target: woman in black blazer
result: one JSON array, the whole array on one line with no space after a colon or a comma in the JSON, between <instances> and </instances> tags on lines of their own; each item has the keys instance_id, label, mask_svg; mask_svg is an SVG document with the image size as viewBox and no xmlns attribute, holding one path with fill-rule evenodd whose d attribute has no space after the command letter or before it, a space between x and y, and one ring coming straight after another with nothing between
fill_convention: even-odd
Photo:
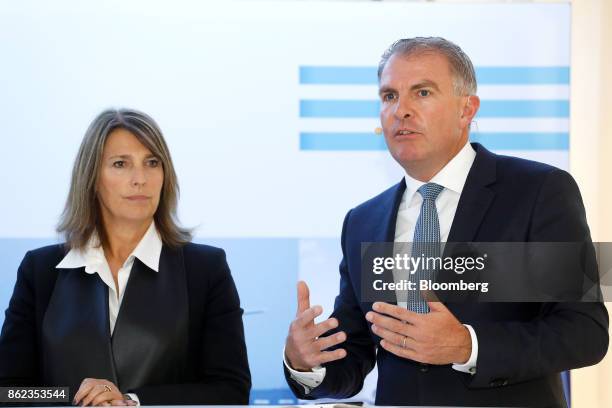
<instances>
[{"instance_id":1,"label":"woman in black blazer","mask_svg":"<svg viewBox=\"0 0 612 408\"><path fill-rule=\"evenodd\" d=\"M74 166L68 199L58 229L66 238L66 244L48 246L28 252L21 264L0 337L0 386L68 386L74 403L95 406L123 405L232 404L248 404L251 383L239 299L223 250L204 245L190 244L191 232L178 226L176 219L178 184L168 148L156 123L144 113L126 109L104 111L91 124L80 147Z\"/></svg>"}]
</instances>

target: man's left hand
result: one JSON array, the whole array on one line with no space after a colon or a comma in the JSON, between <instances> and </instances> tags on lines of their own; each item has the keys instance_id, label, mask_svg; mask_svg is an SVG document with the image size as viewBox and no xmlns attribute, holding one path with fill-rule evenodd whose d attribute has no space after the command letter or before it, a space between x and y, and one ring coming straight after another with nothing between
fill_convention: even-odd
<instances>
[{"instance_id":1,"label":"man's left hand","mask_svg":"<svg viewBox=\"0 0 612 408\"><path fill-rule=\"evenodd\" d=\"M372 329L375 334L382 338L381 345L384 349L400 357L413 360L418 362L438 365L453 364L462 364L468 361L471 354L471 339L468 329L459 322L442 302L427 302L431 312L424 314L419 314L398 306L382 302L376 302L373 306L374 311L366 313L366 319L372 323Z\"/></svg>"}]
</instances>

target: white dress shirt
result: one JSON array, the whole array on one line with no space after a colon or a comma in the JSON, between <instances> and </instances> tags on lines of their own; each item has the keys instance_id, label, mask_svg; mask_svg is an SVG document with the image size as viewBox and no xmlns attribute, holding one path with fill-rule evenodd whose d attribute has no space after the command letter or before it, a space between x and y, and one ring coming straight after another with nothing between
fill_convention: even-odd
<instances>
[{"instance_id":1,"label":"white dress shirt","mask_svg":"<svg viewBox=\"0 0 612 408\"><path fill-rule=\"evenodd\" d=\"M71 249L55 268L78 268L85 267L85 274L98 274L100 278L109 288L108 295L110 335L113 333L125 290L135 257L157 273L163 244L153 221L143 237L118 271L118 292L115 285L113 276L103 250L99 243L98 235L94 232L83 250ZM136 401L140 402L135 394L127 394Z\"/></svg>"},{"instance_id":2,"label":"white dress shirt","mask_svg":"<svg viewBox=\"0 0 612 408\"><path fill-rule=\"evenodd\" d=\"M468 142L429 182L438 184L444 187L436 200L436 205L440 226L440 239L443 243L447 240L462 191L470 169L477 154ZM425 183L417 180L407 174L405 175L406 189L401 200L398 210L394 242L412 242L423 199L417 191ZM284 362L292 378L302 385L307 394L324 380L326 370L325 367L314 367L311 372L302 372L294 370L289 366L283 351ZM471 325L465 325L470 334L472 346L471 354L466 364L452 364L453 369L475 375L478 350L478 344L476 334ZM406 294L397 293L399 306L406 307L407 303L401 300ZM401 277L394 274L394 280L398 281Z\"/></svg>"}]
</instances>

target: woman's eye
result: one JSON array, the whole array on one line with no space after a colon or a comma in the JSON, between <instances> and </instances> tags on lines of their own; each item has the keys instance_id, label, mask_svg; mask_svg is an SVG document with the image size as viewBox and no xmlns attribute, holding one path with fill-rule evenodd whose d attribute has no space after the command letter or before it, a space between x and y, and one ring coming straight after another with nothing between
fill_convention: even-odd
<instances>
[{"instance_id":1,"label":"woman's eye","mask_svg":"<svg viewBox=\"0 0 612 408\"><path fill-rule=\"evenodd\" d=\"M125 161L121 160L119 160L112 163L113 167L119 168L123 168L125 165Z\"/></svg>"},{"instance_id":2,"label":"woman's eye","mask_svg":"<svg viewBox=\"0 0 612 408\"><path fill-rule=\"evenodd\" d=\"M148 161L148 165L151 167L158 167L160 163L158 159L152 159Z\"/></svg>"},{"instance_id":3,"label":"woman's eye","mask_svg":"<svg viewBox=\"0 0 612 408\"><path fill-rule=\"evenodd\" d=\"M430 95L430 91L428 90L423 89L418 91L418 95L422 97L425 97Z\"/></svg>"}]
</instances>

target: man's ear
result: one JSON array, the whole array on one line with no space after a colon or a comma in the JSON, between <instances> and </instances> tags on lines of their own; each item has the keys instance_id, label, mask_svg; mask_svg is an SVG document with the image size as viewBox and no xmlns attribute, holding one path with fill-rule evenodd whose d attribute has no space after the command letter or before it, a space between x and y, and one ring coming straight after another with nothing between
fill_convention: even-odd
<instances>
[{"instance_id":1,"label":"man's ear","mask_svg":"<svg viewBox=\"0 0 612 408\"><path fill-rule=\"evenodd\" d=\"M463 108L461 114L461 119L465 119L467 123L471 123L478 110L480 106L480 98L476 95L469 95Z\"/></svg>"}]
</instances>

